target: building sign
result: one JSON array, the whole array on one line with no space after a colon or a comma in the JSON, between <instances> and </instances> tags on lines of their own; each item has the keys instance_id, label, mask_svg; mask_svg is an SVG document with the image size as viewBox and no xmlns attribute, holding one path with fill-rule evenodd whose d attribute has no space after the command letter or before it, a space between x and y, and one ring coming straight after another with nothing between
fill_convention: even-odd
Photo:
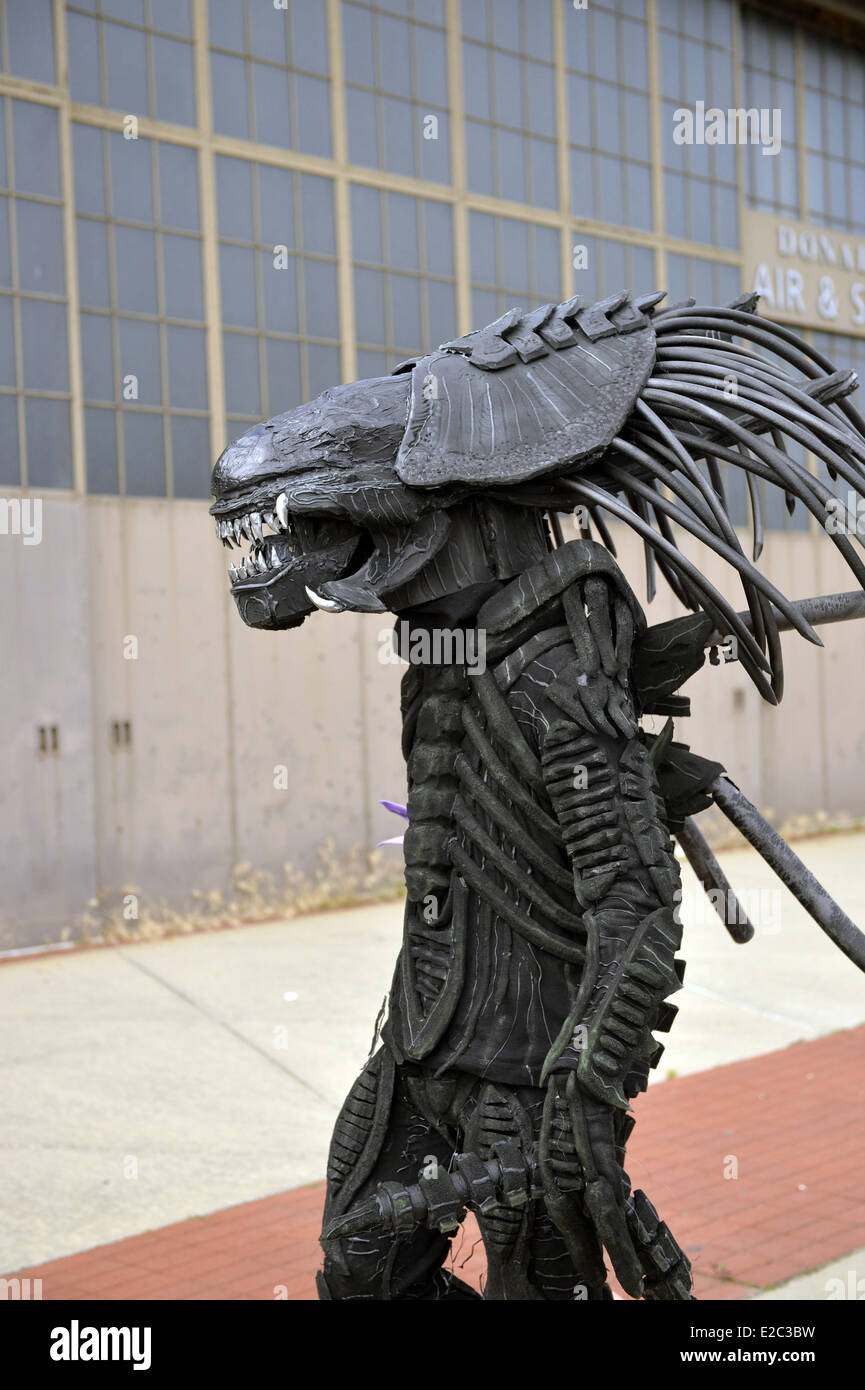
<instances>
[{"instance_id":1,"label":"building sign","mask_svg":"<svg viewBox=\"0 0 865 1390\"><path fill-rule=\"evenodd\" d=\"M762 296L759 308L767 317L792 324L865 337L865 236L857 237L769 214L746 211L743 216L744 288L757 291Z\"/></svg>"}]
</instances>

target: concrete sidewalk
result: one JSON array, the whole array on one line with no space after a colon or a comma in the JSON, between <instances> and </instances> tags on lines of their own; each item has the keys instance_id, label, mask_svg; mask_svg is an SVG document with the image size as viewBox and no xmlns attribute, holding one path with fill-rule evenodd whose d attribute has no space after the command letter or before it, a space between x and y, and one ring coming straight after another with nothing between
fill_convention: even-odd
<instances>
[{"instance_id":1,"label":"concrete sidewalk","mask_svg":"<svg viewBox=\"0 0 865 1390\"><path fill-rule=\"evenodd\" d=\"M5 1061L0 1083L5 1161L0 1169L0 1268L12 1271L315 1182L322 1176L332 1120L370 1045L373 1021L388 987L400 936L402 905L394 903L151 943L5 962L0 969L0 1033ZM758 925L757 939L745 947L733 944L686 872L685 927L686 985L657 1081L754 1057L865 1022L865 989L860 975L782 889L752 850L721 855L726 871ZM800 842L796 851L855 920L865 921L864 835L840 835ZM729 1097L729 1116L736 1122L736 1097ZM851 1081L861 1085L865 1062Z\"/></svg>"}]
</instances>

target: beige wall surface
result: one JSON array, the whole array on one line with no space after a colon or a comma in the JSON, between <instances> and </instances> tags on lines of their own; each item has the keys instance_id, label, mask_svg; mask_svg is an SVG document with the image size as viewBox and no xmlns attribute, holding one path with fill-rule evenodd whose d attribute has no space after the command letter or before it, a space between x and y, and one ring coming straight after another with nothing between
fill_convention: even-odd
<instances>
[{"instance_id":1,"label":"beige wall surface","mask_svg":"<svg viewBox=\"0 0 865 1390\"><path fill-rule=\"evenodd\" d=\"M379 797L403 798L398 706L401 666L381 663L379 633L391 623L386 617L316 614L298 630L278 635L244 628L227 591L228 552L218 545L204 503L48 497L44 500L42 544L29 546L8 535L0 546L7 659L0 664L0 689L6 734L0 838L3 860L0 949L59 938L97 900L115 908L124 893L138 894L141 917L163 902L184 906L193 891L229 893L234 866L244 863L281 881L284 863L313 876L322 846L332 838L341 858L396 832L396 822L376 804ZM825 628L822 652L793 634L784 636L788 688L781 709L765 707L737 663L706 668L689 683L694 716L677 724L676 736L724 764L749 797L779 819L796 812L865 813L865 626L856 623ZM769 532L764 569L790 596L801 597L853 587L825 537ZM641 544L617 531L621 565L642 602L645 594ZM707 574L743 607L719 559L700 555ZM37 726L57 724L61 746L56 754L38 752ZM674 601L661 589L647 616L656 623L676 614ZM130 721L132 744L117 749L110 738L113 721ZM131 637L137 641L137 657L127 660Z\"/></svg>"}]
</instances>

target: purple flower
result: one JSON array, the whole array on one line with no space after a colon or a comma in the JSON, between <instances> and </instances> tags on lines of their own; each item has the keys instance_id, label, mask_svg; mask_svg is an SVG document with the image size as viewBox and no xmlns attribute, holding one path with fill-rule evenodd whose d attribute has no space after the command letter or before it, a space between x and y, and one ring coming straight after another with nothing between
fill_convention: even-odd
<instances>
[{"instance_id":1,"label":"purple flower","mask_svg":"<svg viewBox=\"0 0 865 1390\"><path fill-rule=\"evenodd\" d=\"M399 803L384 799L380 799L378 803L393 813L400 816L405 819L409 819L406 807ZM378 842L376 847L380 847L386 845L402 845L405 837L401 835Z\"/></svg>"}]
</instances>

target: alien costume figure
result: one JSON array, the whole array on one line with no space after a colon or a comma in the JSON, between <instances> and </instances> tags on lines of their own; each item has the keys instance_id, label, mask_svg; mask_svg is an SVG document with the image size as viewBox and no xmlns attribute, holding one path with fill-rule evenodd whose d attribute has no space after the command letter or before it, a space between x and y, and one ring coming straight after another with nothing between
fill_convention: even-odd
<instances>
[{"instance_id":1,"label":"alien costume figure","mask_svg":"<svg viewBox=\"0 0 865 1390\"><path fill-rule=\"evenodd\" d=\"M767 487L814 514L863 586L865 567L847 528L827 523L837 510L836 483L857 494L865 482L865 425L848 400L857 383L790 331L759 318L753 296L719 309L618 294L591 306L577 298L504 317L380 378L343 385L250 431L224 451L213 472L213 514L223 543L251 549L231 575L233 597L246 624L268 630L296 627L313 611L393 612L408 665L402 684L403 749L408 771L405 934L378 1047L352 1087L332 1135L319 1292L321 1299L467 1299L481 1296L443 1266L465 1211L476 1212L489 1264L483 1297L493 1300L608 1300L607 1261L631 1298L691 1299L690 1263L646 1194L632 1190L624 1166L633 1099L647 1086L683 975L676 838L739 941L753 932L692 818L714 802L736 823L840 948L865 969L865 939L723 771L673 738L673 719L689 713L679 689L720 642L733 651L766 700L776 705L784 689L780 631L790 627L819 644L813 623L862 615L862 591L791 603L758 569ZM659 572L687 613L651 628L616 558L608 518L627 524L644 542L649 599ZM747 607L738 613L676 544L683 531L739 574ZM727 501L742 491L753 523L752 557L744 554ZM417 635L466 639L416 662L407 649ZM582 536L564 544L558 516L576 508ZM641 729L644 714L667 717L659 735Z\"/></svg>"}]
</instances>

